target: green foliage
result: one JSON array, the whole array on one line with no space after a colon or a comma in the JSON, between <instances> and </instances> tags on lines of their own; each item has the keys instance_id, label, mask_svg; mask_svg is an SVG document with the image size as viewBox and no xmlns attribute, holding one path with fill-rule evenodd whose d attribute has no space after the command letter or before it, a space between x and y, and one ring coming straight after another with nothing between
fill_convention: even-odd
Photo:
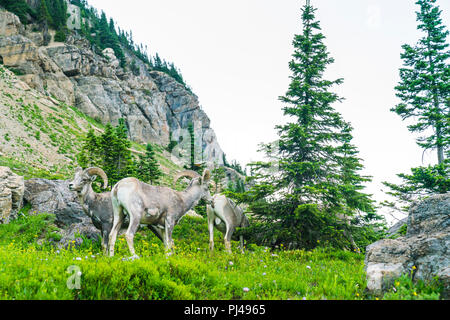
<instances>
[{"instance_id":1,"label":"green foliage","mask_svg":"<svg viewBox=\"0 0 450 320\"><path fill-rule=\"evenodd\" d=\"M403 183L399 184L384 182L382 183L391 190L386 193L396 198L396 202L385 201L382 204L387 207L402 211L408 211L411 204L414 201L422 200L431 195L440 193L443 194L450 191L450 160L446 159L442 164L435 165L433 166L412 168L411 170L412 174L398 174L397 176L403 180Z\"/></svg>"},{"instance_id":2,"label":"green foliage","mask_svg":"<svg viewBox=\"0 0 450 320\"><path fill-rule=\"evenodd\" d=\"M48 10L49 16L50 14L51 19L48 19L49 25L54 29L61 33L65 33L67 21L67 4L65 0L45 0ZM63 36L59 35L60 39Z\"/></svg>"},{"instance_id":3,"label":"green foliage","mask_svg":"<svg viewBox=\"0 0 450 320\"><path fill-rule=\"evenodd\" d=\"M196 154L197 149L196 146L197 142L195 138L195 136L194 127L192 123L189 123L187 128L189 135L189 164L185 165L185 169L192 170L197 172L202 175L204 169L206 168L206 163L202 162L198 162L200 157L203 161L203 155L200 155Z\"/></svg>"},{"instance_id":4,"label":"green foliage","mask_svg":"<svg viewBox=\"0 0 450 320\"><path fill-rule=\"evenodd\" d=\"M418 145L425 149L436 149L438 154L438 163L442 164L445 158L445 153L450 151L450 125L448 121L450 96L449 73L450 67L449 62L450 52L448 48L447 37L449 33L440 16L441 12L435 4L437 0L420 0L415 3L420 6L420 10L417 14L418 29L422 32L423 36L414 47L407 44L402 46L404 51L401 55L404 65L400 70L400 83L396 86L397 96L403 101L391 110L401 116L403 120L410 118L414 121L408 128L411 132L416 132L426 134L417 139Z\"/></svg>"},{"instance_id":5,"label":"green foliage","mask_svg":"<svg viewBox=\"0 0 450 320\"><path fill-rule=\"evenodd\" d=\"M186 90L192 93L192 91L190 87L186 84L179 69L175 67L174 63L169 63L165 60L160 58L158 53L156 53L156 55L152 58L154 59L149 59L149 63L150 63L152 69L156 71L160 71L165 73L169 75L173 78L178 82L184 86Z\"/></svg>"},{"instance_id":6,"label":"green foliage","mask_svg":"<svg viewBox=\"0 0 450 320\"><path fill-rule=\"evenodd\" d=\"M313 300L328 299L349 300L372 299L378 298L365 295L366 282L364 268L364 258L362 254L324 248L318 248L312 251L298 250L287 250L281 246L276 251L250 244L244 254L238 253L237 243L233 242L233 254L227 254L224 250L222 235L215 231L216 250L212 255L208 249L209 238L206 219L184 217L174 229L175 254L167 256L160 240L145 228L136 234L135 243L136 249L141 259L127 262L128 247L123 236L119 237L116 246L116 256L112 258L103 256L98 242L84 241L81 246L70 245L65 249L57 249L50 240L50 235L56 234L50 215L31 216L24 212L8 225L0 225L0 299L12 300L51 299L63 300L148 299L181 300L199 299L218 300L265 300L270 299ZM387 294L382 299L439 298L439 288L433 285L409 283L409 278L399 279L396 296ZM69 267L79 268L81 288L71 290L66 286L73 273Z\"/></svg>"},{"instance_id":7,"label":"green foliage","mask_svg":"<svg viewBox=\"0 0 450 320\"><path fill-rule=\"evenodd\" d=\"M221 166L217 166L219 165L215 164L214 168L211 172L211 179L214 183L214 193L218 193L223 187L222 185L222 181L225 177L225 169Z\"/></svg>"},{"instance_id":8,"label":"green foliage","mask_svg":"<svg viewBox=\"0 0 450 320\"><path fill-rule=\"evenodd\" d=\"M173 134L171 130L169 133L169 143L167 147L168 152L172 152L173 150L177 145L178 144L177 141L172 139Z\"/></svg>"},{"instance_id":9,"label":"green foliage","mask_svg":"<svg viewBox=\"0 0 450 320\"><path fill-rule=\"evenodd\" d=\"M426 150L436 149L438 164L425 167L411 168L412 174L397 174L402 180L401 184L382 182L391 190L386 193L396 198L396 203L385 201L382 205L401 211L407 211L413 201L419 201L433 194L448 192L450 187L450 161L448 157L450 153L450 130L449 115L450 109L449 62L450 52L448 48L447 37L449 33L440 16L441 12L435 4L436 0L420 0L415 3L420 6L420 10L417 14L418 28L423 36L414 47L407 44L402 46L404 51L401 55L403 66L400 70L400 83L395 87L397 96L402 102L390 110L401 116L403 120L410 119L413 123L407 127L411 132L425 134L416 140L418 145Z\"/></svg>"},{"instance_id":10,"label":"green foliage","mask_svg":"<svg viewBox=\"0 0 450 320\"><path fill-rule=\"evenodd\" d=\"M130 149L131 143L128 139L127 130L123 121L119 121L119 125L114 129L110 123L105 126L105 131L98 138L91 129L87 135L80 153L78 155L78 164L84 168L91 167L99 167L104 170L108 177L109 185L112 186L120 180L128 176L132 176L135 171L135 164Z\"/></svg>"},{"instance_id":11,"label":"green foliage","mask_svg":"<svg viewBox=\"0 0 450 320\"><path fill-rule=\"evenodd\" d=\"M113 19L110 19L108 23L105 13L103 12L99 15L96 9L88 6L87 1L80 1L76 0L71 3L80 7L82 17L86 18L94 25L90 28L87 24L82 24L81 29L81 33L98 49L98 53L105 48L112 48L120 62L121 67L125 68L126 64L124 49L128 50L143 62L148 65L150 69L164 72L172 77L186 88L190 92L192 91L186 84L180 72L173 63L169 63L160 58L158 54L153 58L149 57L147 46L136 44L131 31L117 30ZM138 70L135 62L131 62L130 68L133 73L137 74Z\"/></svg>"},{"instance_id":12,"label":"green foliage","mask_svg":"<svg viewBox=\"0 0 450 320\"><path fill-rule=\"evenodd\" d=\"M144 156L140 156L138 161L136 165L136 178L144 182L152 184L156 184L162 175L155 153L151 144L147 144L146 148L146 152Z\"/></svg>"},{"instance_id":13,"label":"green foliage","mask_svg":"<svg viewBox=\"0 0 450 320\"><path fill-rule=\"evenodd\" d=\"M42 25L45 24L49 25L53 25L53 21L48 9L47 2L47 0L40 0L40 1L37 14L38 23Z\"/></svg>"},{"instance_id":14,"label":"green foliage","mask_svg":"<svg viewBox=\"0 0 450 320\"><path fill-rule=\"evenodd\" d=\"M37 16L33 9L29 7L25 0L0 0L0 5L4 7L7 10L17 15L22 23L26 25L28 22L27 16L28 14L33 17Z\"/></svg>"},{"instance_id":15,"label":"green foliage","mask_svg":"<svg viewBox=\"0 0 450 320\"><path fill-rule=\"evenodd\" d=\"M370 220L378 220L370 196L362 192L364 183L369 182L371 178L359 175L362 168L356 147L350 143L353 138L351 125L342 119L341 115L333 109L332 104L342 101L341 97L331 91L332 87L342 83L343 79L331 80L322 79L327 66L334 62L323 43L324 36L320 32L319 22L315 21L315 9L309 5L302 8L303 32L293 38L294 54L289 66L292 74L288 91L280 99L285 105L283 113L293 121L277 127L280 138L277 142L277 146L270 144L263 145L262 150L269 161L250 164L252 175L250 179L252 187L244 197L250 205L250 210L267 226L255 234L263 235L267 245L283 243L300 247L313 248L320 242L343 248L352 244L352 238L350 233L363 226L370 227ZM346 217L354 217L358 223L351 228L345 223Z\"/></svg>"},{"instance_id":16,"label":"green foliage","mask_svg":"<svg viewBox=\"0 0 450 320\"><path fill-rule=\"evenodd\" d=\"M401 277L394 281L394 285L383 295L382 299L385 300L439 300L442 290L442 285L435 278L431 281L425 281L421 280L414 282L412 279L412 275L402 275Z\"/></svg>"},{"instance_id":17,"label":"green foliage","mask_svg":"<svg viewBox=\"0 0 450 320\"><path fill-rule=\"evenodd\" d=\"M190 168L188 169L194 170L195 166L195 139L194 128L192 123L189 123L188 128L188 130L190 138Z\"/></svg>"},{"instance_id":18,"label":"green foliage","mask_svg":"<svg viewBox=\"0 0 450 320\"><path fill-rule=\"evenodd\" d=\"M49 169L49 170L42 169L32 165L16 159L3 156L0 156L0 166L4 166L12 168L15 173L25 177L25 179L29 179L37 177L52 180L56 180L67 179L68 177L60 173L55 172Z\"/></svg>"},{"instance_id":19,"label":"green foliage","mask_svg":"<svg viewBox=\"0 0 450 320\"><path fill-rule=\"evenodd\" d=\"M65 32L61 30L59 30L55 33L54 40L56 42L64 42L66 40L67 36Z\"/></svg>"}]
</instances>

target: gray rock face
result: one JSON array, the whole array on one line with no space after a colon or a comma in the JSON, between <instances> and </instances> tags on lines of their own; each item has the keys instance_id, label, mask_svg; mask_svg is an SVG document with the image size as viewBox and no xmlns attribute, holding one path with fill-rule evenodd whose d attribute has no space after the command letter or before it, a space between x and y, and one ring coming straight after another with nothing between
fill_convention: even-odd
<instances>
[{"instance_id":1,"label":"gray rock face","mask_svg":"<svg viewBox=\"0 0 450 320\"><path fill-rule=\"evenodd\" d=\"M39 179L32 179L25 181L24 202L31 205L30 214L48 213L56 215L56 223L60 226L68 226L75 223L80 223L90 219L84 214L84 213L75 193L69 190L68 185L68 181Z\"/></svg>"},{"instance_id":2,"label":"gray rock face","mask_svg":"<svg viewBox=\"0 0 450 320\"><path fill-rule=\"evenodd\" d=\"M79 236L81 235L92 241L97 241L100 236L100 231L94 227L91 223L86 222L77 223L73 224L66 228L60 231L62 236L60 240L57 245L61 248L66 248L70 245L81 246L84 240Z\"/></svg>"},{"instance_id":3,"label":"gray rock face","mask_svg":"<svg viewBox=\"0 0 450 320\"><path fill-rule=\"evenodd\" d=\"M223 164L222 151L213 130L210 126L210 120L200 106L197 96L191 93L183 86L165 73L148 70L148 66L125 50L126 59L129 66L134 61L137 69L133 71L121 69L112 49L105 49L102 56L95 53L87 40L76 36L69 36L65 44L52 42L44 47L42 33L33 31L31 24L25 28L14 14L0 10L0 54L6 66L18 69L23 75L19 77L32 88L47 93L68 104L75 106L84 113L105 124L110 123L117 125L120 118L124 119L129 130L130 138L134 141L141 143L151 142L167 147L171 134L175 141L179 141L180 136L186 136L189 123L194 123L196 138L200 151L202 162ZM186 156L185 163L190 160Z\"/></svg>"},{"instance_id":4,"label":"gray rock face","mask_svg":"<svg viewBox=\"0 0 450 320\"><path fill-rule=\"evenodd\" d=\"M25 188L24 201L31 206L29 214L39 214L43 213L54 214L56 218L55 222L57 226L61 228L60 233L63 238L56 244L60 247L66 247L74 243L77 246L82 244L82 240L81 235L91 240L96 241L100 235L100 231L94 226L90 218L84 213L80 204L79 204L77 195L68 188L69 181L38 179L30 179L25 182Z\"/></svg>"},{"instance_id":5,"label":"gray rock face","mask_svg":"<svg viewBox=\"0 0 450 320\"><path fill-rule=\"evenodd\" d=\"M396 223L389 229L387 233L387 237L390 237L396 235L400 230L403 226L407 224L408 219L407 217L400 220Z\"/></svg>"},{"instance_id":6,"label":"gray rock face","mask_svg":"<svg viewBox=\"0 0 450 320\"><path fill-rule=\"evenodd\" d=\"M10 168L6 167L0 167L0 222L5 224L9 223L10 219L14 219L18 212L22 207L24 191L24 178L13 173Z\"/></svg>"},{"instance_id":7,"label":"gray rock face","mask_svg":"<svg viewBox=\"0 0 450 320\"><path fill-rule=\"evenodd\" d=\"M401 237L394 240L390 239L381 240L367 247L365 261L365 267L367 275L367 289L371 292L379 294L390 287L394 279L399 277L403 274L412 274L414 280L421 280L428 281L436 277L443 283L444 287L443 297L446 299L450 298L450 193L433 196L428 199L413 205L410 210L407 223L407 233L405 237Z\"/></svg>"}]
</instances>

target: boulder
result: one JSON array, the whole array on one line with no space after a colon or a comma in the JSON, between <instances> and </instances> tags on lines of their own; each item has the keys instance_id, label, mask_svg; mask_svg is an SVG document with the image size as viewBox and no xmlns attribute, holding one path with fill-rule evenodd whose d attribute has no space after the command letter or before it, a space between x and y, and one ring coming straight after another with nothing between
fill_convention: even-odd
<instances>
[{"instance_id":1,"label":"boulder","mask_svg":"<svg viewBox=\"0 0 450 320\"><path fill-rule=\"evenodd\" d=\"M365 263L365 268L367 275L367 288L370 293L380 294L389 288L395 279L404 274L411 275L414 281L420 280L429 281L436 277L441 281L444 287L443 297L447 300L450 296L450 193L433 196L421 202L414 203L410 209L407 221L407 235L396 239L384 239L368 246L366 250Z\"/></svg>"},{"instance_id":2,"label":"boulder","mask_svg":"<svg viewBox=\"0 0 450 320\"><path fill-rule=\"evenodd\" d=\"M100 235L100 231L96 229L91 220L83 211L75 192L70 191L68 187L69 181L59 180L33 179L25 181L25 188L24 201L31 206L29 213L34 214L47 213L56 215L55 223L60 229L61 238L57 245L59 247L63 247L67 248L69 244L81 245L83 241L81 235L90 240L96 241Z\"/></svg>"},{"instance_id":3,"label":"boulder","mask_svg":"<svg viewBox=\"0 0 450 320\"><path fill-rule=\"evenodd\" d=\"M79 204L76 193L70 191L68 187L69 181L57 180L35 179L32 179L25 181L25 186L24 201L31 206L29 213L32 214L48 213L57 216L55 221L58 226L63 227L82 222L89 218L85 215L80 204Z\"/></svg>"},{"instance_id":4,"label":"boulder","mask_svg":"<svg viewBox=\"0 0 450 320\"><path fill-rule=\"evenodd\" d=\"M58 243L57 246L61 248L66 248L70 245L74 245L77 247L82 245L84 241L81 235L87 239L91 241L97 241L101 235L100 231L94 227L94 226L91 222L87 220L83 222L73 224L66 228L61 230L60 233L62 237Z\"/></svg>"},{"instance_id":5,"label":"boulder","mask_svg":"<svg viewBox=\"0 0 450 320\"><path fill-rule=\"evenodd\" d=\"M13 173L10 168L6 167L0 167L0 222L5 224L9 223L10 219L14 219L18 212L22 207L24 192L24 178Z\"/></svg>"},{"instance_id":6,"label":"boulder","mask_svg":"<svg viewBox=\"0 0 450 320\"><path fill-rule=\"evenodd\" d=\"M0 34L6 36L16 35L23 32L24 28L20 21L20 19L15 15L7 11L0 9Z\"/></svg>"},{"instance_id":7,"label":"boulder","mask_svg":"<svg viewBox=\"0 0 450 320\"><path fill-rule=\"evenodd\" d=\"M113 49L111 48L107 48L102 51L102 52L105 57L109 60L109 63L111 67L115 68L119 67L120 63L120 62L116 57Z\"/></svg>"}]
</instances>

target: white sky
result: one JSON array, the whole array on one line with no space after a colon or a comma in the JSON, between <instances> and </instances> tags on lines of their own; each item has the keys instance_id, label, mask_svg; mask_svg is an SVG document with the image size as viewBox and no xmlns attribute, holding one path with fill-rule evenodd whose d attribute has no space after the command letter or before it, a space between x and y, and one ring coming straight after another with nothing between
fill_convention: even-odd
<instances>
[{"instance_id":1,"label":"white sky","mask_svg":"<svg viewBox=\"0 0 450 320\"><path fill-rule=\"evenodd\" d=\"M304 0L130 0L88 0L89 4L113 18L117 25L126 30L132 30L135 42L148 45L151 55L155 52L178 67L187 83L199 97L200 103L211 120L211 124L230 163L234 158L243 165L263 157L257 151L257 145L262 142L266 143L277 139L275 126L284 122L279 97L288 90L290 72L287 66L293 52L292 42L294 35L302 31L300 8L305 4ZM354 144L358 147L365 166L364 174L372 176L374 181L368 185L366 192L373 194L377 201L386 200L381 181L395 182L397 173L408 173L410 168L436 162L434 152L427 152L422 163L422 151L416 144L415 139L399 116L389 110L398 103L394 89L399 80L398 70L402 64L400 57L401 44L415 44L421 35L417 30L415 0L311 0L311 4L318 9L317 16L326 37L325 43L336 62L329 67L326 75L328 79L344 78L344 84L335 90L347 100L334 106L354 128ZM444 22L448 28L450 21L450 0L438 0Z\"/></svg>"}]
</instances>

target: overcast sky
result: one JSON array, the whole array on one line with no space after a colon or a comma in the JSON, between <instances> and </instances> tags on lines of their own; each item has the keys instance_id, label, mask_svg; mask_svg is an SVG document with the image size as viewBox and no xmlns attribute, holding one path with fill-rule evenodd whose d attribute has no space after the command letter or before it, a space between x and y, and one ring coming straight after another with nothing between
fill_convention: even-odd
<instances>
[{"instance_id":1,"label":"overcast sky","mask_svg":"<svg viewBox=\"0 0 450 320\"><path fill-rule=\"evenodd\" d=\"M294 35L302 31L300 11L306 0L126 0L87 0L90 4L114 19L117 25L126 30L132 30L135 42L148 45L150 54L157 53L178 67L187 83L198 96L201 105L210 118L219 142L229 161L235 159L243 165L262 157L257 151L259 143L274 141L277 137L275 126L285 122L278 97L285 94L288 88L290 72L287 66L293 52L292 42ZM374 181L368 185L366 192L373 194L377 201L385 200L381 181L398 182L395 174L408 171L412 167L435 163L437 158L434 152L426 152L422 160L422 151L416 144L415 139L399 116L389 110L398 103L394 89L399 80L398 70L402 64L400 57L401 44L415 44L421 35L417 30L416 13L418 7L413 0L311 0L311 4L317 8L317 17L320 22L328 49L335 61L328 69L326 75L328 79L344 78L344 84L335 89L346 101L334 106L354 128L354 144L358 147L365 166L364 174L372 176ZM450 0L438 0L447 29L450 22Z\"/></svg>"}]
</instances>

